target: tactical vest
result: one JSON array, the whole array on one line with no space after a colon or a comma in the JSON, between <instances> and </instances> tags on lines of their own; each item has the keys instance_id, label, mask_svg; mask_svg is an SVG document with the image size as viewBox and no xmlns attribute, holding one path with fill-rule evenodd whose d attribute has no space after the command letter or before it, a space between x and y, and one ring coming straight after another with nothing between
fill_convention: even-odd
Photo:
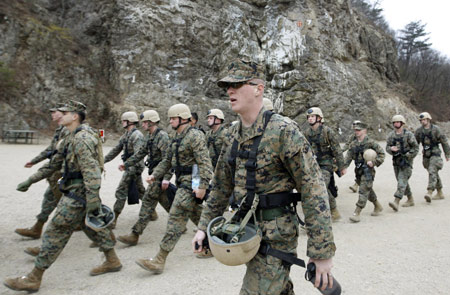
<instances>
[{"instance_id":1,"label":"tactical vest","mask_svg":"<svg viewBox=\"0 0 450 295\"><path fill-rule=\"evenodd\" d=\"M156 137L161 130L160 128L157 128L154 135L152 139L147 142L147 146L148 154L147 161L145 161L145 166L148 167L148 171L149 175L151 175L153 171L154 168L158 165L161 160L162 159L156 160L154 160L153 157L152 150L154 141L156 138Z\"/></svg>"},{"instance_id":2,"label":"tactical vest","mask_svg":"<svg viewBox=\"0 0 450 295\"><path fill-rule=\"evenodd\" d=\"M183 166L180 164L179 155L179 148L181 143L187 134L193 129L195 129L195 127L188 127L188 129L183 137L179 138L173 139L171 145L175 144L175 151L176 165L173 169L174 174L175 172L177 186L179 186L179 176L186 175L191 175L192 173L192 166Z\"/></svg>"},{"instance_id":3,"label":"tactical vest","mask_svg":"<svg viewBox=\"0 0 450 295\"><path fill-rule=\"evenodd\" d=\"M324 156L328 156L333 157L330 144L328 139L328 135L326 131L324 130L323 125L319 125L319 133L313 136L308 134L307 138L310 144L315 146L317 150L315 153L316 158L319 165L321 161ZM328 144L327 149L327 151L322 151L321 141L320 140L322 134L322 130L325 136L325 140ZM331 172L333 172L331 167Z\"/></svg>"},{"instance_id":4,"label":"tactical vest","mask_svg":"<svg viewBox=\"0 0 450 295\"><path fill-rule=\"evenodd\" d=\"M411 165L406 161L405 157L407 152L409 152L409 149L405 148L405 144L404 139L406 132L405 128L403 131L403 136L401 137L394 136L392 144L392 146L397 146L397 142L398 144L399 142L400 148L399 152L393 153L393 162L394 166L405 167Z\"/></svg>"},{"instance_id":5,"label":"tactical vest","mask_svg":"<svg viewBox=\"0 0 450 295\"><path fill-rule=\"evenodd\" d=\"M434 140L432 131L434 127L435 126L431 124L431 126L429 130L430 131L426 133L424 127L421 133L421 138L420 142L422 143L424 152L423 155L424 157L429 158L432 156L440 156L440 153L432 152L433 148L439 145L439 141Z\"/></svg>"}]
</instances>

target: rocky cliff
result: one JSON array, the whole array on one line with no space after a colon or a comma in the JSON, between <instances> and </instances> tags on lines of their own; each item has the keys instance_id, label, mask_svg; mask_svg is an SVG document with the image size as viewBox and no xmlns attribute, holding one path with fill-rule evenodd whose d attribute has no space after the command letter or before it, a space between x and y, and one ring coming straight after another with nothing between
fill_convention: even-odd
<instances>
[{"instance_id":1,"label":"rocky cliff","mask_svg":"<svg viewBox=\"0 0 450 295\"><path fill-rule=\"evenodd\" d=\"M174 103L185 103L204 117L208 108L216 107L224 110L228 121L234 120L235 116L229 109L226 95L214 83L227 63L236 56L252 58L265 65L268 84L266 96L272 100L277 111L294 119L302 124L305 120L305 110L312 106L321 106L329 125L346 133L355 119L361 119L370 123L372 131L389 128L389 118L396 112L403 112L412 124L417 124L414 115L397 89L398 76L396 50L394 40L370 24L353 9L347 0L300 0L296 1L228 0L17 0L0 2L0 58L4 70L14 74L14 81L6 86L0 83L0 123L3 128L10 127L45 129L49 126L48 108L56 102L75 98L88 104L91 125L113 131L120 131L119 117L122 111L133 110L140 113L146 109L156 109L166 121L167 108Z\"/></svg>"}]
</instances>

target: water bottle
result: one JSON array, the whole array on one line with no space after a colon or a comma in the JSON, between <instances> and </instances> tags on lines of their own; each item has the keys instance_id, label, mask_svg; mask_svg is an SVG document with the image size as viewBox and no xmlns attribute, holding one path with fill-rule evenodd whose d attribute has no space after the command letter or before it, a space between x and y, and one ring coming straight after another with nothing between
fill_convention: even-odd
<instances>
[{"instance_id":1,"label":"water bottle","mask_svg":"<svg viewBox=\"0 0 450 295\"><path fill-rule=\"evenodd\" d=\"M199 174L198 165L196 164L194 164L192 168L192 189L198 189L199 187L201 178L200 178Z\"/></svg>"},{"instance_id":2,"label":"water bottle","mask_svg":"<svg viewBox=\"0 0 450 295\"><path fill-rule=\"evenodd\" d=\"M341 293L341 287L340 285L334 276L333 277L333 287L331 288L327 287L323 292L320 288L322 287L322 281L318 289L321 293L321 294L328 295L340 295ZM310 281L314 286L315 281L316 267L314 263L310 263L307 265L307 269L305 275L306 280Z\"/></svg>"}]
</instances>

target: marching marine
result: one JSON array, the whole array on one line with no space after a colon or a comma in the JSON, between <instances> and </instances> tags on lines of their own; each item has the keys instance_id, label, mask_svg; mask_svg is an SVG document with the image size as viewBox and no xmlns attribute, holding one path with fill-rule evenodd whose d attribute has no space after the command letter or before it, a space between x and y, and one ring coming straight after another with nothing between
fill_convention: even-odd
<instances>
[{"instance_id":1,"label":"marching marine","mask_svg":"<svg viewBox=\"0 0 450 295\"><path fill-rule=\"evenodd\" d=\"M348 167L353 159L355 166L355 171L356 181L359 186L359 196L354 213L349 219L355 223L360 221L360 214L363 208L366 206L367 200L371 201L374 205L374 211L370 214L373 216L378 216L383 209L373 189L373 185L375 174L375 166L379 166L384 162L385 154L381 146L367 136L367 127L365 123L360 122L354 125L354 129L356 139L350 143L348 151L345 157L345 167Z\"/></svg>"},{"instance_id":2,"label":"marching marine","mask_svg":"<svg viewBox=\"0 0 450 295\"><path fill-rule=\"evenodd\" d=\"M335 162L339 173L344 176L347 170L344 167L344 159L342 151L340 147L339 141L337 136L333 130L327 126L323 125L324 121L324 117L320 108L314 107L307 110L307 118L310 128L307 128L305 132L305 136L308 140L313 150L316 159L321 169L324 182L328 189L329 203L331 211L332 221L338 221L341 217L338 210L335 198L337 197L337 191L335 188L334 175L334 171L333 167ZM335 190L334 194L330 191Z\"/></svg>"},{"instance_id":3,"label":"marching marine","mask_svg":"<svg viewBox=\"0 0 450 295\"><path fill-rule=\"evenodd\" d=\"M215 169L219 155L221 151L223 142L223 136L226 131L225 127L223 125L224 120L224 116L223 112L219 109L210 109L207 114L207 122L208 126L211 130L206 133L207 145L212 162L213 169Z\"/></svg>"},{"instance_id":4,"label":"marching marine","mask_svg":"<svg viewBox=\"0 0 450 295\"><path fill-rule=\"evenodd\" d=\"M349 137L347 141L342 149L342 151L343 153L347 151L350 144L350 143L356 139L354 132L349 136ZM358 192L358 183L357 185L356 180L355 178L355 183L348 188L354 193ZM354 130L355 125L359 124L362 121L356 120L352 122L352 130Z\"/></svg>"},{"instance_id":5,"label":"marching marine","mask_svg":"<svg viewBox=\"0 0 450 295\"><path fill-rule=\"evenodd\" d=\"M141 123L144 130L149 131L144 141L146 143L134 154L124 162L122 169L127 170L128 167L134 166L147 156L147 160L145 164L148 168L148 174L151 175L154 169L163 159L170 145L170 140L168 134L159 127L160 118L158 113L154 110L147 110L140 115ZM168 213L171 205L167 196L166 191L169 185L172 175L169 171L161 177L148 186L142 199L142 205L139 214L139 218L133 227L130 235L122 236L117 237L119 241L132 246L136 245L145 228L151 220L156 220L157 217L155 209L159 202Z\"/></svg>"},{"instance_id":6,"label":"marching marine","mask_svg":"<svg viewBox=\"0 0 450 295\"><path fill-rule=\"evenodd\" d=\"M313 157L313 153L309 143L294 124L280 115L265 110L263 106L264 74L262 67L255 63L243 60L235 60L229 65L227 76L218 82L218 86L227 90L232 110L240 115L239 121L229 128L222 152L219 157L212 185L213 189L206 203L198 226L198 230L192 242L195 253L201 251L206 234L210 235L213 220L222 219L230 197L234 192L236 204L240 204L239 209L232 220L241 224L228 227L232 231L237 230L233 238L239 241L239 227L252 228L259 227L254 238L241 238L249 241L236 243L235 247L215 237L208 239L214 256L223 263L233 262L227 265L236 265L236 261L246 264L247 268L240 294L293 294L293 285L289 275L291 268L280 259L263 253L257 253L262 241L266 247L285 252L289 256L296 255L299 232L299 222L294 210L296 204L299 199L297 194L291 193L295 188L301 195L307 231L309 237L307 254L317 267L317 276L316 287L323 281L323 289L332 284L331 274L332 260L335 251L327 192L321 177L320 169ZM225 251L214 253L213 244Z\"/></svg>"},{"instance_id":7,"label":"marching marine","mask_svg":"<svg viewBox=\"0 0 450 295\"><path fill-rule=\"evenodd\" d=\"M412 174L413 161L419 150L419 147L413 133L407 130L404 126L406 122L405 118L401 115L395 115L392 119L394 130L389 133L386 143L386 152L393 156L393 163L394 171L397 181L397 190L394 195L394 202L389 202L389 206L395 211L398 211L399 203L403 196L406 195L408 200L401 206L406 207L414 206L414 201L408 181Z\"/></svg>"},{"instance_id":8,"label":"marching marine","mask_svg":"<svg viewBox=\"0 0 450 295\"><path fill-rule=\"evenodd\" d=\"M122 265L114 250L114 242L111 237L111 232L107 225L113 220L112 212L104 210L99 194L101 183L101 171L103 167L103 159L101 141L96 132L86 124L83 123L86 113L86 106L80 102L69 101L66 105L57 109L64 114L58 122L67 128L70 133L64 138L58 146L58 150L51 162L41 168L25 182L19 184L17 190L26 191L31 184L39 181L51 175L58 170L64 171L59 184L60 189L64 194L59 203L55 214L43 235L42 244L40 251L35 260L35 267L27 276L6 279L4 283L10 289L21 291L35 292L39 290L43 274L57 258L66 245L75 229L81 227L85 234L100 246L100 251L104 252L106 260L103 264L91 270L90 275L94 276L110 272L120 271ZM92 220L96 220L97 225L93 225Z\"/></svg>"},{"instance_id":9,"label":"marching marine","mask_svg":"<svg viewBox=\"0 0 450 295\"><path fill-rule=\"evenodd\" d=\"M115 228L118 217L121 213L125 205L127 198L129 204L137 204L143 196L145 192L145 188L143 184L141 175L144 169L144 163L143 159L134 165L125 167L120 164L119 169L124 172L115 193L116 201L113 208L115 215L115 219L111 228ZM139 121L136 112L126 112L122 114L121 119L122 126L126 131L121 137L118 144L105 156L104 163L106 163L114 159L122 150L123 152L121 157L124 163L133 155L140 150L144 143L143 140L143 134L136 127Z\"/></svg>"},{"instance_id":10,"label":"marching marine","mask_svg":"<svg viewBox=\"0 0 450 295\"><path fill-rule=\"evenodd\" d=\"M61 175L60 171L56 171L54 174L47 178L49 185L45 191L40 214L36 216L37 220L35 224L30 228L19 228L14 231L20 235L36 239L40 238L43 226L47 221L50 215L56 207L62 195L58 188L57 182ZM37 156L25 164L25 168L30 168L36 164L46 159L51 160L56 153L56 147L58 142L68 134L67 129L60 124L55 131L49 146ZM58 122L63 115L56 107L50 109L52 120L54 122Z\"/></svg>"},{"instance_id":11,"label":"marching marine","mask_svg":"<svg viewBox=\"0 0 450 295\"><path fill-rule=\"evenodd\" d=\"M176 133L165 157L154 169L151 175L147 178L147 182L152 183L166 175L171 168L175 172L176 179L177 191L172 205L169 212L169 217L165 234L161 242L159 251L155 257L150 259L140 259L135 262L144 269L156 274L163 272L167 256L173 250L181 235L184 231L189 217L197 226L200 217L202 208L195 199L204 199L213 172L204 134L199 130L189 125L191 114L189 107L184 104L177 104L170 107L168 111L168 115L172 129L176 130ZM199 177L197 185L194 185L194 180Z\"/></svg>"},{"instance_id":12,"label":"marching marine","mask_svg":"<svg viewBox=\"0 0 450 295\"><path fill-rule=\"evenodd\" d=\"M444 195L442 191L443 185L438 173L443 167L443 161L441 157L441 150L438 144L441 144L444 152L446 161L449 161L450 157L450 147L446 137L439 127L431 123L432 117L428 112L424 112L419 115L419 120L422 126L415 131L415 137L418 143L423 145L423 166L428 171L429 177L427 189L427 192L424 197L427 203L431 203L432 199L437 200L444 199ZM437 190L437 194L432 197L433 190Z\"/></svg>"}]
</instances>

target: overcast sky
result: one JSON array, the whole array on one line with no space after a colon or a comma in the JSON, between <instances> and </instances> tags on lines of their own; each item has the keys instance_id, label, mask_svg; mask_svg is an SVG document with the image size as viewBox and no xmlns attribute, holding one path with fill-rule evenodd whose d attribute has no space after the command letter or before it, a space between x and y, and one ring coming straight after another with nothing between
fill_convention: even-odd
<instances>
[{"instance_id":1,"label":"overcast sky","mask_svg":"<svg viewBox=\"0 0 450 295\"><path fill-rule=\"evenodd\" d=\"M430 33L430 38L429 42L433 43L431 48L438 50L443 54L450 58L450 0L381 0L381 8L383 8L383 13L391 28L396 31L405 27L405 25L412 21L421 20L423 24L426 24L426 31Z\"/></svg>"}]
</instances>

